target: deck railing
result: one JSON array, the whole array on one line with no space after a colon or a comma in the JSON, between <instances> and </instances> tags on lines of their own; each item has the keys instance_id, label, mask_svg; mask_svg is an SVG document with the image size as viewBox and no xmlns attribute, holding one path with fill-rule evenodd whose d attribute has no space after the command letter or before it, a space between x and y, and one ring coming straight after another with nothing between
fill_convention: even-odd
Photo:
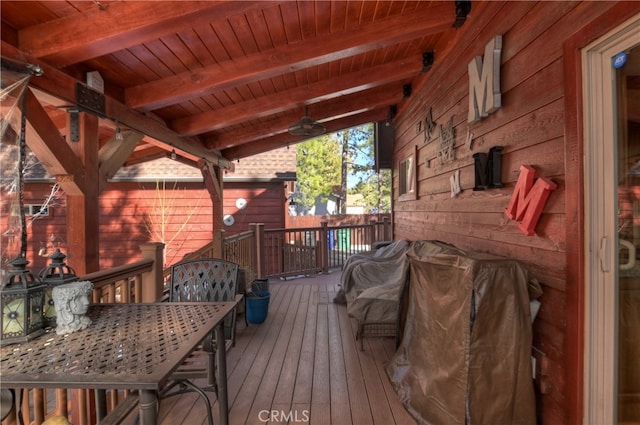
<instances>
[{"instance_id":1,"label":"deck railing","mask_svg":"<svg viewBox=\"0 0 640 425\"><path fill-rule=\"evenodd\" d=\"M39 425L50 416L63 416L69 418L74 425L86 425L98 423L98 419L114 408L128 395L128 391L104 390L61 389L49 390L36 388L22 390L22 397L21 412L25 424ZM143 259L127 265L79 276L78 280L90 280L94 285L91 303L137 303L157 300L162 288L157 282L158 271L156 265L162 263L162 244L151 244L141 246ZM3 421L1 425L13 425L18 423L17 405L11 415Z\"/></svg>"},{"instance_id":2,"label":"deck railing","mask_svg":"<svg viewBox=\"0 0 640 425\"><path fill-rule=\"evenodd\" d=\"M318 227L290 229L265 229L263 224L252 224L250 230L230 237L224 237L224 231L215 232L212 242L182 259L186 260L208 257L221 258L238 263L243 272L247 283L257 278L282 277L328 271L330 267L339 267L352 254L370 250L376 241L387 240L390 234L390 225L388 219L365 224L330 226L325 221ZM163 243L150 243L141 246L143 260L126 265L79 276L79 280L90 280L94 285L92 303L129 303L152 302L162 300L166 293L166 281L171 268L162 269ZM74 425L89 425L97 423L97 418L116 407L127 395L127 391L63 390L28 389L24 390L21 409L25 424L39 425L48 417L56 415L68 417ZM18 424L15 413L4 421L2 425Z\"/></svg>"},{"instance_id":3,"label":"deck railing","mask_svg":"<svg viewBox=\"0 0 640 425\"><path fill-rule=\"evenodd\" d=\"M260 246L263 250L260 273L260 277L283 277L308 274L319 272L327 272L329 268L341 267L346 259L351 255L372 250L375 242L389 239L390 227L388 220L383 220L362 224L329 226L327 222L322 222L319 227L313 227L289 229L269 229L263 230L263 240Z\"/></svg>"}]
</instances>

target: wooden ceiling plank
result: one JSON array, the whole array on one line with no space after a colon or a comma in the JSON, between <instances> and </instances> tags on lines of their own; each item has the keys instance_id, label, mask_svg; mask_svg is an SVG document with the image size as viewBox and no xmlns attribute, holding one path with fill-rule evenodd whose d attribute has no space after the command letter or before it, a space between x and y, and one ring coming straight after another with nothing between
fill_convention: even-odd
<instances>
[{"instance_id":1,"label":"wooden ceiling plank","mask_svg":"<svg viewBox=\"0 0 640 425\"><path fill-rule=\"evenodd\" d=\"M249 23L245 15L241 16L233 16L228 19L231 28L237 40L238 40L243 53L240 55L242 56L260 53L254 31L257 31ZM271 48L273 46L269 46L267 49Z\"/></svg>"},{"instance_id":2,"label":"wooden ceiling plank","mask_svg":"<svg viewBox=\"0 0 640 425\"><path fill-rule=\"evenodd\" d=\"M112 119L116 119L123 125L136 131L150 136L164 143L188 152L197 157L210 161L220 167L234 169L234 164L219 156L217 152L205 148L200 141L192 138L180 136L155 118L150 117L129 108L108 96L105 96L105 107L106 115ZM48 64L40 61L1 40L0 47L3 56L19 62L30 63L38 63L44 71L42 76L31 78L30 84L41 90L70 103L75 105L76 99L75 89L77 80Z\"/></svg>"},{"instance_id":3,"label":"wooden ceiling plank","mask_svg":"<svg viewBox=\"0 0 640 425\"><path fill-rule=\"evenodd\" d=\"M57 176L68 176L62 179L61 186L65 192L74 195L80 195L84 193L84 166L58 130L56 125L52 121L31 90L27 90L25 94L26 98L26 108L27 126L26 143L36 156L49 175Z\"/></svg>"},{"instance_id":4,"label":"wooden ceiling plank","mask_svg":"<svg viewBox=\"0 0 640 425\"><path fill-rule=\"evenodd\" d=\"M332 125L333 119L337 119L372 109L386 108L390 105L398 103L402 100L402 90L400 85L387 85L389 86L370 89L363 94L343 96L324 103L321 107L316 106L311 113L312 118L321 122L327 126ZM204 142L210 148L223 150L235 145L246 144L267 137L287 132L288 126L302 117L292 114L278 117L263 123L260 127L249 127L227 132L208 139Z\"/></svg>"},{"instance_id":5,"label":"wooden ceiling plank","mask_svg":"<svg viewBox=\"0 0 640 425\"><path fill-rule=\"evenodd\" d=\"M107 54L162 37L169 29L172 33L191 30L195 26L208 25L212 21L220 20L226 17L244 13L248 10L268 6L270 2L243 2L218 0L214 2L208 1L182 1L177 8L175 2L110 2L106 9L95 8L81 15L76 14L25 28L19 31L20 49L36 57L46 58L49 63L59 66L65 66Z\"/></svg>"},{"instance_id":6,"label":"wooden ceiling plank","mask_svg":"<svg viewBox=\"0 0 640 425\"><path fill-rule=\"evenodd\" d=\"M189 135L199 134L237 124L247 120L263 117L299 107L304 104L309 104L355 93L374 87L416 76L422 67L421 60L404 59L368 69L303 86L283 92L232 105L228 107L191 116L171 122L171 127L180 134Z\"/></svg>"},{"instance_id":7,"label":"wooden ceiling plank","mask_svg":"<svg viewBox=\"0 0 640 425\"><path fill-rule=\"evenodd\" d=\"M448 29L454 20L455 11L450 3L438 4L432 7L421 9L410 15L395 16L378 22L364 25L356 29L340 33L335 33L319 38L275 48L271 54L253 55L195 71L183 73L126 89L125 100L128 106L145 110L152 110L215 90L220 90L274 76L297 69L309 67L416 38ZM379 31L382 26L386 31Z\"/></svg>"},{"instance_id":8,"label":"wooden ceiling plank","mask_svg":"<svg viewBox=\"0 0 640 425\"><path fill-rule=\"evenodd\" d=\"M280 12L280 9L277 5L272 7L264 8L263 10L263 14L267 28L271 43L275 46L280 45L286 44L287 40L286 33L282 19L282 16Z\"/></svg>"},{"instance_id":9,"label":"wooden ceiling plank","mask_svg":"<svg viewBox=\"0 0 640 425\"><path fill-rule=\"evenodd\" d=\"M307 140L297 136L293 136L287 133L281 134L267 138L256 143L246 144L223 150L222 152L226 157L234 160L241 159L288 145L292 145ZM330 133L357 126L386 119L388 115L388 110L383 108L368 111L327 123L327 132Z\"/></svg>"}]
</instances>

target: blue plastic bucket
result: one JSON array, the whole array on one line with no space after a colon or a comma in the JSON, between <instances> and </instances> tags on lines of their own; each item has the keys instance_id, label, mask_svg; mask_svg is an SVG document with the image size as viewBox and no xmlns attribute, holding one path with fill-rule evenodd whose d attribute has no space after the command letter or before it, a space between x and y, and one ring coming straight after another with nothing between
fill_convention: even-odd
<instances>
[{"instance_id":1,"label":"blue plastic bucket","mask_svg":"<svg viewBox=\"0 0 640 425\"><path fill-rule=\"evenodd\" d=\"M247 321L252 324L259 324L264 322L267 316L270 297L270 293L268 292L258 291L246 294L246 313Z\"/></svg>"}]
</instances>

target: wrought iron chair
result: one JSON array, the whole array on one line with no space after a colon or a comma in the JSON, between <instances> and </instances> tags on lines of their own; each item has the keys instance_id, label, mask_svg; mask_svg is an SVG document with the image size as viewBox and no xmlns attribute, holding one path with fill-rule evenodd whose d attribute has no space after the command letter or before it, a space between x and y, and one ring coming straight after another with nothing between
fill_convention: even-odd
<instances>
[{"instance_id":1,"label":"wrought iron chair","mask_svg":"<svg viewBox=\"0 0 640 425\"><path fill-rule=\"evenodd\" d=\"M181 262L172 266L169 296L169 302L233 301L238 291L238 264L220 259L207 258ZM211 409L211 403L205 391L214 391L217 395L216 368L216 344L214 332L205 338L201 347L194 351L172 375L170 382L159 394L163 398L191 391L197 392L205 402L207 407L209 425L213 425ZM224 326L226 343L224 349L228 349L235 344L236 314L236 308L225 319ZM193 383L193 379L206 379L206 385L201 387Z\"/></svg>"}]
</instances>

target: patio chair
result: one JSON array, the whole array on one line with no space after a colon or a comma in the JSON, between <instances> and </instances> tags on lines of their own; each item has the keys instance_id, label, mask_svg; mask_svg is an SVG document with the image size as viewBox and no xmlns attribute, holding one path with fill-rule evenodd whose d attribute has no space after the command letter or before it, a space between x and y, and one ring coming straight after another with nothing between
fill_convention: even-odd
<instances>
[{"instance_id":1,"label":"patio chair","mask_svg":"<svg viewBox=\"0 0 640 425\"><path fill-rule=\"evenodd\" d=\"M207 258L181 262L172 266L169 296L169 302L233 301L238 291L238 264L220 259ZM211 403L205 391L214 391L217 395L216 368L216 348L215 334L211 333L203 342L202 346L195 350L173 374L169 383L160 393L160 397L164 398L190 391L196 391L205 402L207 406L209 425L213 424L211 409ZM236 322L236 308L225 319L224 326L226 343L224 349L228 349L235 344ZM195 379L206 379L206 385L202 387L193 383Z\"/></svg>"}]
</instances>

